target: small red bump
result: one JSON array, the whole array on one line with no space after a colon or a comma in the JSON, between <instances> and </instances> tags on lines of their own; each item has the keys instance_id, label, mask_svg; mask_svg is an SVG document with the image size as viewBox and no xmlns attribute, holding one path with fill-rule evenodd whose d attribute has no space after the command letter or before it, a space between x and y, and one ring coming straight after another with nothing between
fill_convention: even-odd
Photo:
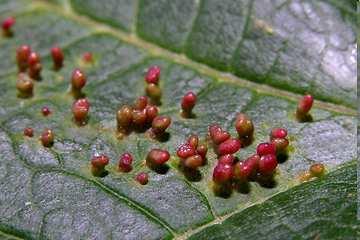
<instances>
[{"instance_id":1,"label":"small red bump","mask_svg":"<svg viewBox=\"0 0 360 240\"><path fill-rule=\"evenodd\" d=\"M9 17L5 19L2 23L2 27L4 35L9 36L13 35L12 34L12 29L11 29L15 23L16 21L14 17Z\"/></svg>"},{"instance_id":2,"label":"small red bump","mask_svg":"<svg viewBox=\"0 0 360 240\"><path fill-rule=\"evenodd\" d=\"M188 138L187 143L195 149L197 148L199 141L199 137L196 135L192 135Z\"/></svg>"},{"instance_id":3,"label":"small red bump","mask_svg":"<svg viewBox=\"0 0 360 240\"><path fill-rule=\"evenodd\" d=\"M158 135L162 135L170 125L171 123L171 118L166 116L158 116L154 118L152 122L152 130L154 134Z\"/></svg>"},{"instance_id":4,"label":"small red bump","mask_svg":"<svg viewBox=\"0 0 360 240\"><path fill-rule=\"evenodd\" d=\"M20 72L25 72L28 66L28 59L32 51L29 45L23 45L19 47L16 52L16 58L19 71Z\"/></svg>"},{"instance_id":5,"label":"small red bump","mask_svg":"<svg viewBox=\"0 0 360 240\"><path fill-rule=\"evenodd\" d=\"M233 167L229 164L217 164L213 171L213 181L217 183L223 183L227 182L231 180L233 176Z\"/></svg>"},{"instance_id":6,"label":"small red bump","mask_svg":"<svg viewBox=\"0 0 360 240\"><path fill-rule=\"evenodd\" d=\"M206 155L208 150L207 145L203 144L199 144L197 148L196 149L196 153L200 155L203 159L206 159Z\"/></svg>"},{"instance_id":7,"label":"small red bump","mask_svg":"<svg viewBox=\"0 0 360 240\"><path fill-rule=\"evenodd\" d=\"M28 61L28 65L31 69L31 67L35 67L38 63L40 63L41 60L39 55L35 52L31 52L27 60Z\"/></svg>"},{"instance_id":8,"label":"small red bump","mask_svg":"<svg viewBox=\"0 0 360 240\"><path fill-rule=\"evenodd\" d=\"M158 84L158 83L160 76L161 71L159 66L151 66L148 70L145 76L145 81L150 84L150 83L157 84Z\"/></svg>"},{"instance_id":9,"label":"small red bump","mask_svg":"<svg viewBox=\"0 0 360 240\"><path fill-rule=\"evenodd\" d=\"M91 161L91 166L92 166L91 170L94 176L102 176L105 170L105 166L108 165L109 161L109 158L105 155L101 155L97 156L94 156Z\"/></svg>"},{"instance_id":10,"label":"small red bump","mask_svg":"<svg viewBox=\"0 0 360 240\"><path fill-rule=\"evenodd\" d=\"M230 134L227 132L222 130L220 126L215 124L216 125L211 125L209 128L209 134L213 142L217 145L229 139L230 138Z\"/></svg>"},{"instance_id":11,"label":"small red bump","mask_svg":"<svg viewBox=\"0 0 360 240\"><path fill-rule=\"evenodd\" d=\"M249 137L253 135L254 130L254 126L250 118L246 115L242 113L240 113L239 115L238 113L235 123L235 127L238 133L239 137Z\"/></svg>"},{"instance_id":12,"label":"small red bump","mask_svg":"<svg viewBox=\"0 0 360 240\"><path fill-rule=\"evenodd\" d=\"M311 95L307 94L308 95L303 96L303 98L299 101L297 109L297 114L301 115L305 115L310 111L313 104L314 99L313 98Z\"/></svg>"},{"instance_id":13,"label":"small red bump","mask_svg":"<svg viewBox=\"0 0 360 240\"><path fill-rule=\"evenodd\" d=\"M187 158L196 154L196 151L195 150L190 144L186 143L181 145L180 145L178 149L177 150L177 155L178 157L183 159Z\"/></svg>"},{"instance_id":14,"label":"small red bump","mask_svg":"<svg viewBox=\"0 0 360 240\"><path fill-rule=\"evenodd\" d=\"M273 138L271 141L272 144L275 145L276 151L278 153L285 150L288 146L289 144L289 140L286 138Z\"/></svg>"},{"instance_id":15,"label":"small red bump","mask_svg":"<svg viewBox=\"0 0 360 240\"><path fill-rule=\"evenodd\" d=\"M133 158L131 154L129 153L125 153L123 154L122 154L119 160L119 162L118 166L120 171L125 172L130 172L132 169L132 164Z\"/></svg>"},{"instance_id":16,"label":"small red bump","mask_svg":"<svg viewBox=\"0 0 360 240\"><path fill-rule=\"evenodd\" d=\"M228 164L233 165L234 161L235 161L235 157L233 155L229 154L225 154L225 155L220 156L218 160L218 164Z\"/></svg>"},{"instance_id":17,"label":"small red bump","mask_svg":"<svg viewBox=\"0 0 360 240\"><path fill-rule=\"evenodd\" d=\"M33 135L33 129L29 127L25 128L23 132L24 136L31 137L33 137L34 133Z\"/></svg>"},{"instance_id":18,"label":"small red bump","mask_svg":"<svg viewBox=\"0 0 360 240\"><path fill-rule=\"evenodd\" d=\"M259 164L259 169L260 174L265 175L269 175L273 173L276 168L278 164L276 157L274 154L268 154L260 157Z\"/></svg>"},{"instance_id":19,"label":"small red bump","mask_svg":"<svg viewBox=\"0 0 360 240\"><path fill-rule=\"evenodd\" d=\"M84 53L82 58L84 62L89 63L93 62L93 56L91 52L86 52Z\"/></svg>"},{"instance_id":20,"label":"small red bump","mask_svg":"<svg viewBox=\"0 0 360 240\"><path fill-rule=\"evenodd\" d=\"M144 110L146 107L148 103L148 98L145 96L139 96L141 97L137 98L135 102L133 107L137 110Z\"/></svg>"},{"instance_id":21,"label":"small red bump","mask_svg":"<svg viewBox=\"0 0 360 240\"><path fill-rule=\"evenodd\" d=\"M251 176L255 174L258 168L258 165L260 158L257 154L253 155L244 161L237 162L234 167L234 178L239 180L242 181L248 181Z\"/></svg>"},{"instance_id":22,"label":"small red bump","mask_svg":"<svg viewBox=\"0 0 360 240\"><path fill-rule=\"evenodd\" d=\"M118 130L119 129L125 129L125 130L129 128L132 122L133 118L133 111L131 107L126 105L124 106L122 106L121 109L118 110L116 115L117 119Z\"/></svg>"},{"instance_id":23,"label":"small red bump","mask_svg":"<svg viewBox=\"0 0 360 240\"><path fill-rule=\"evenodd\" d=\"M141 172L135 176L137 177L135 178L137 182L138 182L142 185L146 185L148 182L148 178L149 178L148 174L144 172Z\"/></svg>"},{"instance_id":24,"label":"small red bump","mask_svg":"<svg viewBox=\"0 0 360 240\"><path fill-rule=\"evenodd\" d=\"M202 157L198 154L195 155L191 156L190 156L186 158L183 162L184 166L188 168L195 169L196 169L204 164L202 163L204 162Z\"/></svg>"},{"instance_id":25,"label":"small red bump","mask_svg":"<svg viewBox=\"0 0 360 240\"><path fill-rule=\"evenodd\" d=\"M63 50L62 52L61 48L57 47L53 47L52 49L51 47L51 53L53 61L54 67L56 69L60 69L63 65L64 57Z\"/></svg>"},{"instance_id":26,"label":"small red bump","mask_svg":"<svg viewBox=\"0 0 360 240\"><path fill-rule=\"evenodd\" d=\"M147 116L146 111L145 109L141 110L133 110L132 113L132 120L136 127L143 128L145 125L147 120Z\"/></svg>"},{"instance_id":27,"label":"small red bump","mask_svg":"<svg viewBox=\"0 0 360 240\"><path fill-rule=\"evenodd\" d=\"M318 177L322 177L324 175L325 171L325 166L321 163L315 163L310 166L309 173L310 171L311 176Z\"/></svg>"},{"instance_id":28,"label":"small red bump","mask_svg":"<svg viewBox=\"0 0 360 240\"><path fill-rule=\"evenodd\" d=\"M85 98L83 98L75 101L72 106L72 110L75 121L81 123L85 122L89 111L90 105L89 101Z\"/></svg>"},{"instance_id":29,"label":"small red bump","mask_svg":"<svg viewBox=\"0 0 360 240\"><path fill-rule=\"evenodd\" d=\"M50 108L47 107L47 106L43 106L45 107L42 107L41 111L43 116L47 116L51 114L51 112Z\"/></svg>"},{"instance_id":30,"label":"small red bump","mask_svg":"<svg viewBox=\"0 0 360 240\"><path fill-rule=\"evenodd\" d=\"M271 139L276 138L285 138L287 135L287 130L283 128L276 128L272 129L272 130L270 134L270 137Z\"/></svg>"},{"instance_id":31,"label":"small red bump","mask_svg":"<svg viewBox=\"0 0 360 240\"><path fill-rule=\"evenodd\" d=\"M157 107L152 105L148 105L146 108L146 112L147 122L150 123L152 122L154 118L158 115L158 109Z\"/></svg>"},{"instance_id":32,"label":"small red bump","mask_svg":"<svg viewBox=\"0 0 360 240\"><path fill-rule=\"evenodd\" d=\"M187 93L186 93L182 99L181 106L183 113L188 114L190 114L192 110L196 103L197 98L196 94L191 91Z\"/></svg>"},{"instance_id":33,"label":"small red bump","mask_svg":"<svg viewBox=\"0 0 360 240\"><path fill-rule=\"evenodd\" d=\"M27 97L29 97L33 95L33 90L34 86L33 81L29 76L24 73L20 73L19 72L18 77L16 84L16 87L19 92L20 96Z\"/></svg>"},{"instance_id":34,"label":"small red bump","mask_svg":"<svg viewBox=\"0 0 360 240\"><path fill-rule=\"evenodd\" d=\"M159 149L152 149L148 154L146 160L147 162L148 160L150 164L161 165L165 163L170 159L170 155L168 151Z\"/></svg>"},{"instance_id":35,"label":"small red bump","mask_svg":"<svg viewBox=\"0 0 360 240\"><path fill-rule=\"evenodd\" d=\"M162 95L162 92L159 86L153 83L151 83L147 85L145 91L146 91L146 95L149 96L154 104L160 104L160 100Z\"/></svg>"},{"instance_id":36,"label":"small red bump","mask_svg":"<svg viewBox=\"0 0 360 240\"><path fill-rule=\"evenodd\" d=\"M40 137L41 142L44 147L51 147L53 145L54 141L54 133L49 129L45 129L42 133Z\"/></svg>"},{"instance_id":37,"label":"small red bump","mask_svg":"<svg viewBox=\"0 0 360 240\"><path fill-rule=\"evenodd\" d=\"M79 69L75 69L72 74L71 81L72 86L73 90L79 91L85 86L87 79L86 80L86 75Z\"/></svg>"},{"instance_id":38,"label":"small red bump","mask_svg":"<svg viewBox=\"0 0 360 240\"><path fill-rule=\"evenodd\" d=\"M274 144L273 143L269 143L265 142L267 143L260 143L257 147L257 153L260 157L261 156L269 154L273 154L273 156L276 152L276 148Z\"/></svg>"},{"instance_id":39,"label":"small red bump","mask_svg":"<svg viewBox=\"0 0 360 240\"><path fill-rule=\"evenodd\" d=\"M223 156L221 155L229 154L233 154L237 152L241 147L241 143L240 140L232 138L223 142L218 146L217 151L218 155Z\"/></svg>"}]
</instances>

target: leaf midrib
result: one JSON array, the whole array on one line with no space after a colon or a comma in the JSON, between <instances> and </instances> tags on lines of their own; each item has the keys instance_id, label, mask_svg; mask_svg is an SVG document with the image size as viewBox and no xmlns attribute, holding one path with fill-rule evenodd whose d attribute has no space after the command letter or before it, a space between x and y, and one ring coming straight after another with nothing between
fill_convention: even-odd
<instances>
[{"instance_id":1,"label":"leaf midrib","mask_svg":"<svg viewBox=\"0 0 360 240\"><path fill-rule=\"evenodd\" d=\"M173 52L154 44L144 40L137 36L136 32L129 33L114 27L107 25L76 12L71 8L71 4L67 0L63 0L63 8L50 3L44 2L36 2L31 4L31 10L40 9L49 11L50 10L85 25L91 29L95 30L92 34L101 33L109 33L126 43L144 50L154 57L159 57L175 63L180 64L195 69L202 74L216 79L220 82L227 82L235 84L241 87L246 88L261 94L265 94L283 98L296 103L302 96L302 95L273 87L268 85L256 83L236 76L230 73L217 70L205 64L197 62L187 57L186 55ZM314 107L346 115L357 116L357 110L341 104L336 104L319 100L315 100Z\"/></svg>"}]
</instances>

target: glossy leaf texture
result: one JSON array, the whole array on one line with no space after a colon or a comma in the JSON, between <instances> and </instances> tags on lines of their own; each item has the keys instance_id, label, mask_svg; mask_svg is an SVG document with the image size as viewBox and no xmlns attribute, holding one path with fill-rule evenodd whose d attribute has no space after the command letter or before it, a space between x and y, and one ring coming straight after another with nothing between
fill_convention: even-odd
<instances>
[{"instance_id":1,"label":"glossy leaf texture","mask_svg":"<svg viewBox=\"0 0 360 240\"><path fill-rule=\"evenodd\" d=\"M6 239L251 239L282 239L286 236L325 239L334 234L345 239L355 239L359 228L356 224L356 122L355 99L356 54L355 21L351 0L340 5L335 1L273 1L151 0L112 0L96 1L66 0L48 1L0 0L0 16L15 16L14 37L0 39L0 223L0 237ZM254 153L258 143L266 141L272 127L287 128L290 141L289 156L279 165L274 184L267 187L251 182L247 191L234 190L227 198L215 195L212 189L212 170L216 163L215 153L210 149L206 165L200 169L195 178L184 174L179 166L176 149L191 134L197 134L204 140L209 124L218 123L235 137L234 122L237 112L244 112L253 119L255 130L254 142L236 154L241 160ZM160 141L150 139L143 133L133 133L121 141L117 138L115 113L120 106L131 103L139 96L144 95L146 68L157 64L162 70L160 84L163 94L160 113L172 117L168 140ZM17 72L15 58L16 48L22 44L28 44L41 55L43 68L41 81L35 82L33 98L18 99L16 87ZM89 78L83 90L91 104L88 123L83 127L73 123L71 108L73 99L69 91L71 74L74 68L81 68ZM293 93L309 92L324 102L317 102L311 111L313 122L298 123L294 116L299 95ZM172 154L165 173L157 173L144 166L145 156L154 147L166 149ZM102 178L91 176L90 161L94 154L106 154L110 159L107 176ZM298 178L313 162L322 162L326 167L326 177L302 184ZM197 93L198 101L193 111L196 117L185 119L180 115L180 101L188 90ZM55 45L62 47L65 56L64 65L59 71L53 71L50 48ZM133 169L129 174L117 171L118 158L125 152L133 153ZM51 128L56 136L53 147L44 149L38 137L45 128ZM133 177L143 171L149 174L149 184L139 185ZM92 52L93 63L84 63L81 56L86 52ZM34 138L23 137L24 127L34 128ZM45 118L40 111L45 105L53 112Z\"/></svg>"}]
</instances>

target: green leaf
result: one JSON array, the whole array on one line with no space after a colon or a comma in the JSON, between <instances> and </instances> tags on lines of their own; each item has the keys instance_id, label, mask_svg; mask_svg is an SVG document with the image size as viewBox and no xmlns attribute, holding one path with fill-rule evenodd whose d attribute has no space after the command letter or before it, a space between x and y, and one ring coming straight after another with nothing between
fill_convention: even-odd
<instances>
[{"instance_id":1,"label":"green leaf","mask_svg":"<svg viewBox=\"0 0 360 240\"><path fill-rule=\"evenodd\" d=\"M13 38L0 38L0 155L0 237L6 239L204 239L229 237L236 238L264 237L273 234L274 238L282 238L286 233L296 238L334 235L334 229L340 229L337 236L350 239L358 229L355 219L355 164L350 162L356 159L356 125L355 110L349 107L355 106L355 90L352 57L354 26L352 8L329 1L285 1L280 5L272 5L266 1L152 1L112 0L98 1L64 0L50 1L0 0L0 15L15 15L16 21ZM279 165L274 186L261 186L257 183L250 183L248 191L235 190L226 198L215 195L211 187L212 170L216 162L216 155L210 149L207 165L201 168L198 178L190 178L180 170L175 153L177 146L193 133L205 138L209 124L217 122L235 136L234 120L237 112L246 112L253 120L256 128L254 143L236 154L242 160L254 152L257 144L267 140L270 128L283 126L288 129L291 145L288 159ZM160 85L163 95L160 111L172 118L168 141L159 142L150 139L143 133L134 133L123 140L117 139L115 113L119 106L133 102L136 97L144 94L144 71L154 63L162 68ZM43 67L42 80L35 83L34 98L18 99L15 85L17 77L15 49L22 44L30 44L32 48L41 54ZM71 109L73 99L69 93L69 81L72 70L77 67L83 69L88 77L85 93L91 103L90 120L86 126L80 127L73 123ZM295 120L294 113L299 96L293 93L308 91L327 102L317 101L312 111L313 122L300 123ZM155 147L168 149L172 155L166 174L158 174L144 166L143 162L149 150ZM92 177L89 162L94 153L104 153L110 157L109 174L103 178ZM179 103L183 95L190 89L198 94L198 103L194 110L196 118L184 119L179 114ZM324 163L329 174L322 179L303 184L297 178L315 162ZM64 48L65 60L64 67L58 72L53 71L49 50L54 44ZM134 153L134 171L125 174L117 171L117 160L124 151ZM37 138L44 128L52 128L55 134L55 145L51 148L44 148ZM137 184L133 177L140 171L149 172L150 182L144 186ZM81 59L83 52L93 52L94 64L84 64ZM29 126L35 130L35 138L23 138L23 129ZM44 118L39 110L46 105L53 111L50 116ZM326 41L323 54L317 53L317 42ZM324 228L320 223L328 219L333 228ZM258 222L266 227L267 235L257 226ZM333 57L328 62L322 58L331 53ZM273 219L281 222L274 226ZM310 19L304 19L305 11ZM318 20L309 26L313 18Z\"/></svg>"}]
</instances>

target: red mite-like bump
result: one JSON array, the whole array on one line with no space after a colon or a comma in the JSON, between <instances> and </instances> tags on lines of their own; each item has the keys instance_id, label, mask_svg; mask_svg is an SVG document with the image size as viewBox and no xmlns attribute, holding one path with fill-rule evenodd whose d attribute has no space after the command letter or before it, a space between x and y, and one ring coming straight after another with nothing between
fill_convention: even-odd
<instances>
[{"instance_id":1,"label":"red mite-like bump","mask_svg":"<svg viewBox=\"0 0 360 240\"><path fill-rule=\"evenodd\" d=\"M24 72L27 70L28 66L28 59L32 51L29 45L23 45L19 47L16 52L16 59L19 71L20 72Z\"/></svg>"},{"instance_id":2,"label":"red mite-like bump","mask_svg":"<svg viewBox=\"0 0 360 240\"><path fill-rule=\"evenodd\" d=\"M86 121L88 114L90 106L90 105L89 101L85 98L83 98L75 101L72 106L72 110L75 121L82 123Z\"/></svg>"},{"instance_id":3,"label":"red mite-like bump","mask_svg":"<svg viewBox=\"0 0 360 240\"><path fill-rule=\"evenodd\" d=\"M26 128L25 128L23 132L24 134L24 136L31 137L33 137L34 133L33 135L33 129L29 127L28 127Z\"/></svg>"},{"instance_id":4,"label":"red mite-like bump","mask_svg":"<svg viewBox=\"0 0 360 240\"><path fill-rule=\"evenodd\" d=\"M156 135L162 135L170 125L171 123L171 118L166 116L156 116L152 122L152 132Z\"/></svg>"},{"instance_id":5,"label":"red mite-like bump","mask_svg":"<svg viewBox=\"0 0 360 240\"><path fill-rule=\"evenodd\" d=\"M82 55L84 56L82 57L84 62L86 63L90 63L93 62L93 56L91 52L86 52Z\"/></svg>"},{"instance_id":6,"label":"red mite-like bump","mask_svg":"<svg viewBox=\"0 0 360 240\"><path fill-rule=\"evenodd\" d=\"M268 154L260 157L259 163L258 167L259 165L258 171L259 169L260 174L265 175L269 175L273 173L276 168L278 164L276 157L274 154Z\"/></svg>"},{"instance_id":7,"label":"red mite-like bump","mask_svg":"<svg viewBox=\"0 0 360 240\"><path fill-rule=\"evenodd\" d=\"M218 155L223 156L221 155L229 154L233 154L237 152L241 147L241 142L237 139L232 138L223 142L218 146L217 151Z\"/></svg>"},{"instance_id":8,"label":"red mite-like bump","mask_svg":"<svg viewBox=\"0 0 360 240\"><path fill-rule=\"evenodd\" d=\"M204 159L202 160L206 159L206 155L208 150L207 145L203 144L199 144L197 148L196 149L197 154L198 154Z\"/></svg>"},{"instance_id":9,"label":"red mite-like bump","mask_svg":"<svg viewBox=\"0 0 360 240\"><path fill-rule=\"evenodd\" d=\"M180 158L184 159L189 157L195 155L196 151L195 150L189 143L185 143L185 144L180 145L178 149L177 150L177 156Z\"/></svg>"},{"instance_id":10,"label":"red mite-like bump","mask_svg":"<svg viewBox=\"0 0 360 240\"><path fill-rule=\"evenodd\" d=\"M184 114L186 115L190 115L192 110L196 103L197 98L196 94L191 91L187 93L186 93L182 99L181 106L182 109Z\"/></svg>"},{"instance_id":11,"label":"red mite-like bump","mask_svg":"<svg viewBox=\"0 0 360 240\"><path fill-rule=\"evenodd\" d=\"M57 47L53 47L52 49L51 47L51 53L53 61L54 67L54 69L59 69L63 66L64 56L63 52L62 52L61 48Z\"/></svg>"},{"instance_id":12,"label":"red mite-like bump","mask_svg":"<svg viewBox=\"0 0 360 240\"><path fill-rule=\"evenodd\" d=\"M31 52L28 58L28 63L29 71L28 73L31 78L35 79L39 79L41 70L42 70L42 66L40 62L40 56L35 52Z\"/></svg>"},{"instance_id":13,"label":"red mite-like bump","mask_svg":"<svg viewBox=\"0 0 360 240\"><path fill-rule=\"evenodd\" d=\"M148 154L146 160L146 161L150 163L150 164L161 165L165 163L170 159L170 155L168 151L159 149L152 149Z\"/></svg>"},{"instance_id":14,"label":"red mite-like bump","mask_svg":"<svg viewBox=\"0 0 360 240\"><path fill-rule=\"evenodd\" d=\"M157 84L158 84L158 83L160 76L161 71L159 66L151 66L148 70L145 76L145 81L150 84L150 83Z\"/></svg>"},{"instance_id":15,"label":"red mite-like bump","mask_svg":"<svg viewBox=\"0 0 360 240\"><path fill-rule=\"evenodd\" d=\"M233 155L229 154L227 154L220 156L220 158L218 160L218 164L228 164L233 165L234 161L235 161L235 157Z\"/></svg>"},{"instance_id":16,"label":"red mite-like bump","mask_svg":"<svg viewBox=\"0 0 360 240\"><path fill-rule=\"evenodd\" d=\"M2 27L4 35L9 36L13 35L12 34L12 30L11 29L13 25L14 25L16 21L14 17L9 17L5 19L2 23Z\"/></svg>"},{"instance_id":17,"label":"red mite-like bump","mask_svg":"<svg viewBox=\"0 0 360 240\"><path fill-rule=\"evenodd\" d=\"M254 126L250 118L246 115L242 113L239 113L237 116L235 123L235 127L237 131L240 138L247 137L251 137L253 134L254 130Z\"/></svg>"},{"instance_id":18,"label":"red mite-like bump","mask_svg":"<svg viewBox=\"0 0 360 240\"><path fill-rule=\"evenodd\" d=\"M211 125L209 128L209 134L213 142L217 145L229 139L230 138L230 134L227 132L222 130L220 126L216 124L215 125Z\"/></svg>"},{"instance_id":19,"label":"red mite-like bump","mask_svg":"<svg viewBox=\"0 0 360 240\"><path fill-rule=\"evenodd\" d=\"M135 176L137 177L135 178L137 182L138 182L142 185L146 185L148 182L148 178L149 178L148 174L144 172L141 172Z\"/></svg>"},{"instance_id":20,"label":"red mite-like bump","mask_svg":"<svg viewBox=\"0 0 360 240\"><path fill-rule=\"evenodd\" d=\"M198 145L199 141L199 137L196 135L192 135L188 138L187 142L192 148L196 149Z\"/></svg>"},{"instance_id":21,"label":"red mite-like bump","mask_svg":"<svg viewBox=\"0 0 360 240\"><path fill-rule=\"evenodd\" d=\"M313 98L311 95L307 94L308 95L303 96L303 98L299 101L297 109L297 115L302 116L306 115L310 111L313 104L314 99Z\"/></svg>"},{"instance_id":22,"label":"red mite-like bump","mask_svg":"<svg viewBox=\"0 0 360 240\"><path fill-rule=\"evenodd\" d=\"M257 147L257 153L260 157L261 156L269 154L273 154L273 156L276 152L276 148L274 144L270 143L266 143L268 142L264 143L260 143Z\"/></svg>"},{"instance_id":23,"label":"red mite-like bump","mask_svg":"<svg viewBox=\"0 0 360 240\"><path fill-rule=\"evenodd\" d=\"M49 129L45 129L42 133L40 137L41 142L44 147L51 147L53 145L54 141L54 133Z\"/></svg>"},{"instance_id":24,"label":"red mite-like bump","mask_svg":"<svg viewBox=\"0 0 360 240\"><path fill-rule=\"evenodd\" d=\"M147 122L150 123L152 122L154 118L158 115L158 109L157 107L152 105L148 105L147 107L146 105L146 112Z\"/></svg>"},{"instance_id":25,"label":"red mite-like bump","mask_svg":"<svg viewBox=\"0 0 360 240\"><path fill-rule=\"evenodd\" d=\"M232 165L228 164L217 164L213 171L213 181L217 183L223 183L227 182L231 180L233 176L233 169Z\"/></svg>"},{"instance_id":26,"label":"red mite-like bump","mask_svg":"<svg viewBox=\"0 0 360 240\"><path fill-rule=\"evenodd\" d=\"M28 65L30 68L35 66L36 64L40 63L40 59L41 60L39 55L35 52L31 52L27 60L28 61Z\"/></svg>"},{"instance_id":27,"label":"red mite-like bump","mask_svg":"<svg viewBox=\"0 0 360 240\"><path fill-rule=\"evenodd\" d=\"M254 155L253 155L244 161L240 161L235 164L234 169L234 178L239 180L242 181L248 181L250 177L254 175L256 172L258 168L260 157L260 156L256 154Z\"/></svg>"},{"instance_id":28,"label":"red mite-like bump","mask_svg":"<svg viewBox=\"0 0 360 240\"><path fill-rule=\"evenodd\" d=\"M286 138L273 138L271 141L271 142L275 147L277 153L279 153L283 151L287 148L289 144L289 140Z\"/></svg>"},{"instance_id":29,"label":"red mite-like bump","mask_svg":"<svg viewBox=\"0 0 360 240\"><path fill-rule=\"evenodd\" d=\"M41 111L43 115L43 116L47 116L51 114L51 110L46 106L43 106L45 107L42 107Z\"/></svg>"},{"instance_id":30,"label":"red mite-like bump","mask_svg":"<svg viewBox=\"0 0 360 240\"><path fill-rule=\"evenodd\" d=\"M105 170L105 166L108 165L109 161L109 158L105 155L100 155L98 156L94 156L91 161L91 170L94 176L101 176L104 174Z\"/></svg>"},{"instance_id":31,"label":"red mite-like bump","mask_svg":"<svg viewBox=\"0 0 360 240\"><path fill-rule=\"evenodd\" d=\"M198 154L192 156L190 156L186 158L183 162L184 166L188 168L195 169L196 169L201 166L203 165L203 161L204 161L202 157Z\"/></svg>"},{"instance_id":32,"label":"red mite-like bump","mask_svg":"<svg viewBox=\"0 0 360 240\"><path fill-rule=\"evenodd\" d=\"M134 108L137 110L144 110L146 107L148 103L148 98L145 96L139 96L141 97L137 98L134 104Z\"/></svg>"},{"instance_id":33,"label":"red mite-like bump","mask_svg":"<svg viewBox=\"0 0 360 240\"><path fill-rule=\"evenodd\" d=\"M325 171L325 168L323 164L319 163L316 163L311 165L309 171L311 175L312 176L316 177L320 177L324 175Z\"/></svg>"},{"instance_id":34,"label":"red mite-like bump","mask_svg":"<svg viewBox=\"0 0 360 240\"><path fill-rule=\"evenodd\" d=\"M118 166L120 171L125 172L130 172L132 169L132 164L133 158L131 154L129 153L125 153L123 154L122 154L119 160L119 162Z\"/></svg>"},{"instance_id":35,"label":"red mite-like bump","mask_svg":"<svg viewBox=\"0 0 360 240\"><path fill-rule=\"evenodd\" d=\"M271 139L276 138L285 138L287 135L287 130L283 128L275 128L271 130L270 137Z\"/></svg>"},{"instance_id":36,"label":"red mite-like bump","mask_svg":"<svg viewBox=\"0 0 360 240\"><path fill-rule=\"evenodd\" d=\"M76 91L80 91L85 85L87 80L86 77L86 75L79 69L75 69L72 74L71 81L72 89Z\"/></svg>"}]
</instances>

